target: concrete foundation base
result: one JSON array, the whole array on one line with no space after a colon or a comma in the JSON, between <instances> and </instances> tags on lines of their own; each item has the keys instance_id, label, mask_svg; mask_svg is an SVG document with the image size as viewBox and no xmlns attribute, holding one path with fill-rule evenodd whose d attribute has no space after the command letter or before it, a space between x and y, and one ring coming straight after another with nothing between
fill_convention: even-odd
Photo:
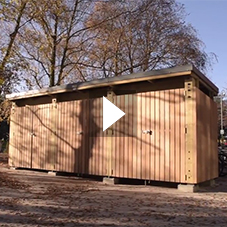
<instances>
[{"instance_id":1,"label":"concrete foundation base","mask_svg":"<svg viewBox=\"0 0 227 227\"><path fill-rule=\"evenodd\" d=\"M48 175L55 176L57 176L57 172L49 171L48 170Z\"/></svg>"},{"instance_id":2,"label":"concrete foundation base","mask_svg":"<svg viewBox=\"0 0 227 227\"><path fill-rule=\"evenodd\" d=\"M216 185L215 179L212 179L204 182L202 182L198 184L179 184L178 186L178 190L184 192L196 192L201 190L202 191L207 187L215 187Z\"/></svg>"},{"instance_id":3,"label":"concrete foundation base","mask_svg":"<svg viewBox=\"0 0 227 227\"><path fill-rule=\"evenodd\" d=\"M114 185L119 183L119 179L117 178L112 178L104 177L103 179L103 183L106 184L110 185Z\"/></svg>"},{"instance_id":4,"label":"concrete foundation base","mask_svg":"<svg viewBox=\"0 0 227 227\"><path fill-rule=\"evenodd\" d=\"M187 184L183 185L185 184L179 184L178 186L178 190L182 192L193 192L191 193L196 192L199 190L199 185Z\"/></svg>"}]
</instances>

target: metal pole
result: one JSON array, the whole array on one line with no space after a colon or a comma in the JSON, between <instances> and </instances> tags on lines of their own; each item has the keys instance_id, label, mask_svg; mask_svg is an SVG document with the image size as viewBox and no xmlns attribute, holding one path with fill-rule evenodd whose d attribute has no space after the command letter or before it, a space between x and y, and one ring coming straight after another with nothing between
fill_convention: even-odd
<instances>
[{"instance_id":1,"label":"metal pole","mask_svg":"<svg viewBox=\"0 0 227 227\"><path fill-rule=\"evenodd\" d=\"M221 141L223 144L224 134L223 119L223 98L225 97L225 93L223 91L220 96L221 100L220 100L221 114Z\"/></svg>"},{"instance_id":2,"label":"metal pole","mask_svg":"<svg viewBox=\"0 0 227 227\"><path fill-rule=\"evenodd\" d=\"M221 107L221 130L223 130L223 104L222 100L223 96L221 94L221 103L220 101ZM223 135L222 134L222 136L223 136Z\"/></svg>"}]
</instances>

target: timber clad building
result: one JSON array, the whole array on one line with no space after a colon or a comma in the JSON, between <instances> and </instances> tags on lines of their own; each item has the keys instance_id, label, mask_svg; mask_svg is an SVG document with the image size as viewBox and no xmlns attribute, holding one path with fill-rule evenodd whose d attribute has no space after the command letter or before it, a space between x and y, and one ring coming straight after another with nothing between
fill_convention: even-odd
<instances>
[{"instance_id":1,"label":"timber clad building","mask_svg":"<svg viewBox=\"0 0 227 227\"><path fill-rule=\"evenodd\" d=\"M9 166L38 169L122 178L129 178L195 184L218 177L217 132L217 109L213 97L217 95L218 89L213 83L192 65L146 72L67 85L23 93L9 95L6 97L13 102L11 116L10 129ZM102 109L103 95L107 98L127 114L105 131L102 130Z\"/></svg>"}]
</instances>

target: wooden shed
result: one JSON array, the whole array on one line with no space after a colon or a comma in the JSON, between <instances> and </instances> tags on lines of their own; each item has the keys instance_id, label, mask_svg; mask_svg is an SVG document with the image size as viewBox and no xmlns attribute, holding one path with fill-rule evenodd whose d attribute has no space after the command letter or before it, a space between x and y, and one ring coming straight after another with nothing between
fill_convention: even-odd
<instances>
[{"instance_id":1,"label":"wooden shed","mask_svg":"<svg viewBox=\"0 0 227 227\"><path fill-rule=\"evenodd\" d=\"M213 98L218 92L218 88L205 76L192 65L177 67L91 81L66 85L29 92L8 95L7 98L13 102L11 114L10 128L9 161L9 166L73 173L114 177L119 178L126 178L195 184L216 178L218 174L217 131L217 108ZM103 95L127 114L103 133L102 127L102 110ZM147 129L148 133L144 133Z\"/></svg>"}]
</instances>

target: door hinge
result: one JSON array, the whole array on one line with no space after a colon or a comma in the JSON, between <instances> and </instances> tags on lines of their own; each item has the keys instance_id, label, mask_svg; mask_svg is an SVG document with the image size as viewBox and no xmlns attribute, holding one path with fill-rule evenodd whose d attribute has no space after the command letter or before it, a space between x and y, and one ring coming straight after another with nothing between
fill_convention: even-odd
<instances>
[{"instance_id":1,"label":"door hinge","mask_svg":"<svg viewBox=\"0 0 227 227\"><path fill-rule=\"evenodd\" d=\"M53 99L52 100L53 108L57 108L57 99L55 98Z\"/></svg>"},{"instance_id":2,"label":"door hinge","mask_svg":"<svg viewBox=\"0 0 227 227\"><path fill-rule=\"evenodd\" d=\"M11 109L11 113L14 114L15 113L15 109L16 105L17 104L13 103Z\"/></svg>"}]
</instances>

